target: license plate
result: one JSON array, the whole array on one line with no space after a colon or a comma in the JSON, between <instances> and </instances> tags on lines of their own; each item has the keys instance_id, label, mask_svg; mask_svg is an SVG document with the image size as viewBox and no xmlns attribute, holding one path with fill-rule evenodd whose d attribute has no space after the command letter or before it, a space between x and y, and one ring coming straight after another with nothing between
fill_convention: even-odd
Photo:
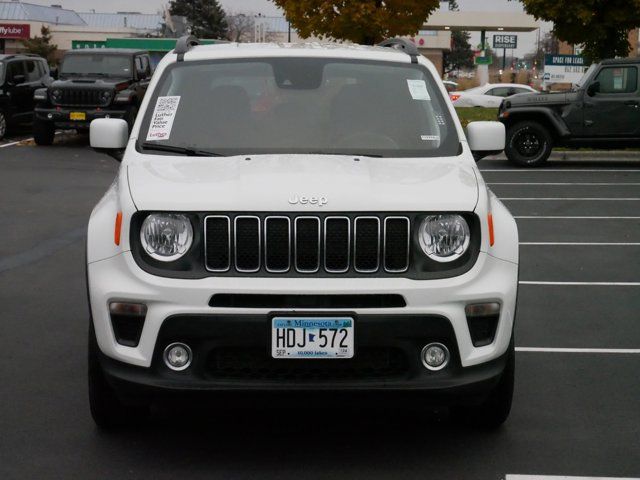
<instances>
[{"instance_id":1,"label":"license plate","mask_svg":"<svg viewBox=\"0 0 640 480\"><path fill-rule=\"evenodd\" d=\"M278 359L343 359L354 358L354 320L349 317L273 317L272 322L272 357Z\"/></svg>"},{"instance_id":2,"label":"license plate","mask_svg":"<svg viewBox=\"0 0 640 480\"><path fill-rule=\"evenodd\" d=\"M86 119L86 113L84 112L70 112L70 120L79 121L85 121Z\"/></svg>"}]
</instances>

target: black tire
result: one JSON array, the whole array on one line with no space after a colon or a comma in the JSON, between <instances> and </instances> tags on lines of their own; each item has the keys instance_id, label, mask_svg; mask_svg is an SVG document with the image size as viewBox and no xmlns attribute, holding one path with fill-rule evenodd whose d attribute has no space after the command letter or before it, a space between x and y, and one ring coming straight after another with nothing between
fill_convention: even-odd
<instances>
[{"instance_id":1,"label":"black tire","mask_svg":"<svg viewBox=\"0 0 640 480\"><path fill-rule=\"evenodd\" d=\"M6 116L4 112L0 111L0 140L2 140L5 136L7 132L8 128L8 121Z\"/></svg>"},{"instance_id":2,"label":"black tire","mask_svg":"<svg viewBox=\"0 0 640 480\"><path fill-rule=\"evenodd\" d=\"M511 411L514 388L515 370L515 347L513 335L508 349L506 365L502 375L498 383L484 402L477 406L463 407L457 407L452 410L453 418L469 425L485 429L495 429L501 426L507 419Z\"/></svg>"},{"instance_id":3,"label":"black tire","mask_svg":"<svg viewBox=\"0 0 640 480\"><path fill-rule=\"evenodd\" d=\"M548 160L553 148L553 137L545 127L539 123L534 121L523 121L513 125L508 129L506 141L505 154L510 161L522 167L537 167L541 166Z\"/></svg>"},{"instance_id":4,"label":"black tire","mask_svg":"<svg viewBox=\"0 0 640 480\"><path fill-rule=\"evenodd\" d=\"M40 146L49 146L53 144L55 135L55 127L53 123L41 121L42 120L35 120L33 126L33 131L35 143Z\"/></svg>"},{"instance_id":5,"label":"black tire","mask_svg":"<svg viewBox=\"0 0 640 480\"><path fill-rule=\"evenodd\" d=\"M148 417L150 409L148 405L138 406L125 405L117 396L115 391L106 379L99 362L98 355L98 347L92 320L89 329L88 378L90 411L94 421L100 428L107 430L142 424Z\"/></svg>"}]
</instances>

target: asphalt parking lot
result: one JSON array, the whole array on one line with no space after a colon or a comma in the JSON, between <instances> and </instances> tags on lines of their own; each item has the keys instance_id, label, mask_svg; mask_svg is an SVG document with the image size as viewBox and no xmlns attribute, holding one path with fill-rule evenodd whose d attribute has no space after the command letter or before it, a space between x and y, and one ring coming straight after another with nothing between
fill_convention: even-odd
<instances>
[{"instance_id":1,"label":"asphalt parking lot","mask_svg":"<svg viewBox=\"0 0 640 480\"><path fill-rule=\"evenodd\" d=\"M84 234L90 210L111 183L118 166L113 160L90 150L84 138L64 136L50 149L5 141L0 147L0 219L3 225L0 246L0 301L3 307L0 333L0 375L2 379L0 415L0 476L5 479L46 478L384 478L501 479L508 475L566 475L596 477L640 477L640 216L640 161L558 162L538 171L516 169L503 160L484 160L480 165L487 182L518 219L521 245L521 280L516 336L518 350L515 400L511 417L502 429L488 433L449 423L439 415L393 408L308 410L302 405L284 405L278 409L232 410L159 411L150 425L128 431L106 434L98 431L90 418L86 390L86 343L88 320L84 273Z\"/></svg>"}]
</instances>

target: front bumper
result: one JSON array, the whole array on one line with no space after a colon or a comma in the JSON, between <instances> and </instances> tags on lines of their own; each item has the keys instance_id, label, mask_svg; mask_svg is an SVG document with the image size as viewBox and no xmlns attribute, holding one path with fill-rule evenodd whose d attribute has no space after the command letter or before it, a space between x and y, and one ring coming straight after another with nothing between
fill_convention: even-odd
<instances>
[{"instance_id":1,"label":"front bumper","mask_svg":"<svg viewBox=\"0 0 640 480\"><path fill-rule=\"evenodd\" d=\"M444 317L429 315L359 315L343 312L354 317L356 336L356 356L349 360L286 360L272 359L268 351L270 333L268 329L270 315L178 315L166 319L161 328L150 368L132 366L101 355L101 365L109 381L122 396L156 396L164 394L211 391L217 393L250 391L271 392L331 392L335 391L387 393L397 391L427 394L424 399L449 403L476 403L485 398L499 380L506 363L506 355L478 366L467 368L461 366L454 333L450 322ZM447 345L451 352L451 363L441 371L429 371L420 364L419 355L422 346L435 340ZM162 355L165 345L181 340L191 347L194 361L186 371L172 372L164 365Z\"/></svg>"},{"instance_id":2,"label":"front bumper","mask_svg":"<svg viewBox=\"0 0 640 480\"><path fill-rule=\"evenodd\" d=\"M80 130L89 129L90 124L94 119L108 118L125 119L128 113L127 107L115 109L109 108L79 107L75 108L65 107L51 107L47 108L41 107L36 107L35 112L36 120L53 123L57 129L78 129ZM83 112L86 116L86 120L71 120L70 116L72 112Z\"/></svg>"},{"instance_id":3,"label":"front bumper","mask_svg":"<svg viewBox=\"0 0 640 480\"><path fill-rule=\"evenodd\" d=\"M168 318L178 316L196 317L204 315L211 324L217 325L220 318L239 318L246 315L269 316L275 309L251 308L209 307L209 302L213 294L391 294L402 295L407 305L400 308L370 308L348 309L357 319L364 316L381 319L417 316L423 319L424 329L428 328L428 318L444 317L450 326L460 367L466 368L486 363L499 358L507 351L511 337L515 311L518 280L518 265L481 252L471 271L457 277L434 280L414 280L403 278L365 278L356 280L349 278L286 278L275 275L271 278L241 277L210 277L199 279L174 279L155 276L145 272L138 267L129 251L88 264L89 297L98 346L106 357L138 367L152 367L162 328ZM108 307L111 301L120 301L146 304L148 308L139 343L136 347L123 346L116 341L112 327ZM481 302L497 302L501 304L501 312L494 340L490 345L474 348L465 313L465 305ZM319 311L309 308L278 309L278 312L315 313ZM338 310L323 310L323 314L345 312L344 308Z\"/></svg>"}]
</instances>

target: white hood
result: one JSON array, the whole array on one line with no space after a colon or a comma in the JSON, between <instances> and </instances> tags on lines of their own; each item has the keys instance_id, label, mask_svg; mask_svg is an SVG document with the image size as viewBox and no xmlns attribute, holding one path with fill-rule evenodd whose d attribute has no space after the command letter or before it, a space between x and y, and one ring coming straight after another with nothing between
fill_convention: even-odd
<instances>
[{"instance_id":1,"label":"white hood","mask_svg":"<svg viewBox=\"0 0 640 480\"><path fill-rule=\"evenodd\" d=\"M361 158L356 162L353 156L301 155L277 155L243 156L212 158L136 154L132 162L128 163L128 178L133 201L138 209L160 211L245 211L249 212L322 211L346 212L361 211L474 211L478 198L478 185L472 167L463 163L462 158ZM324 199L313 203L291 203L297 197Z\"/></svg>"}]
</instances>

